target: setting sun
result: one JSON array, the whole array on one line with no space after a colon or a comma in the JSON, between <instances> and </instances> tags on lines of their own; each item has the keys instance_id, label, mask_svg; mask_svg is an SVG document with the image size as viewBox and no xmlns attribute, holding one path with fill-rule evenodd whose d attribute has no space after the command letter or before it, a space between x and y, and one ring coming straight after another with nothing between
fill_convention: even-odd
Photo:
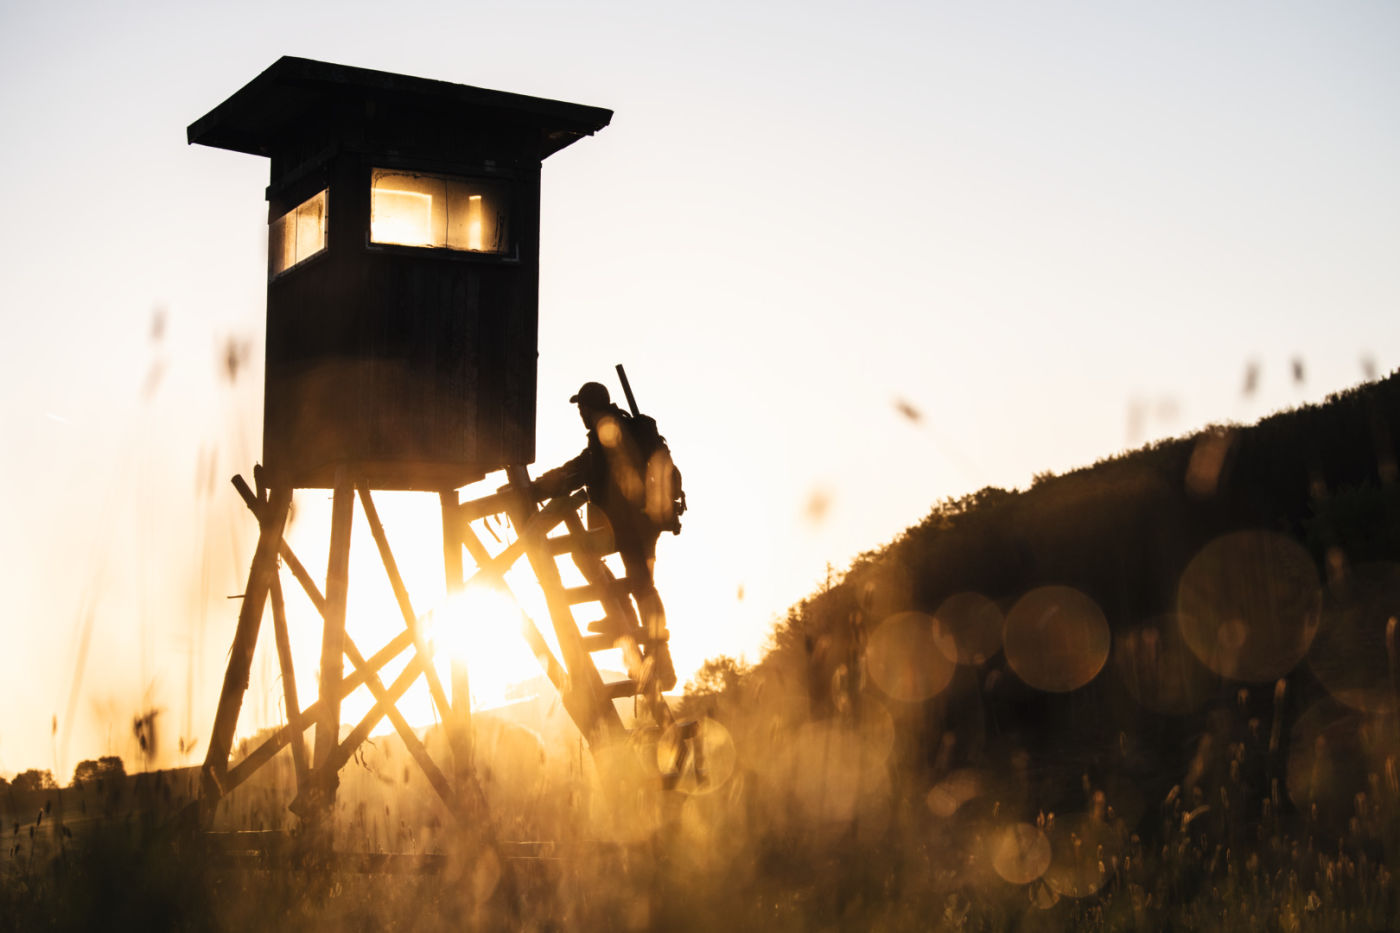
<instances>
[{"instance_id":1,"label":"setting sun","mask_svg":"<svg viewBox=\"0 0 1400 933\"><path fill-rule=\"evenodd\" d=\"M472 709L490 709L520 698L519 691L522 685L543 675L521 631L522 610L512 595L494 583L476 583L450 598L428 617L427 631L436 653L435 660L440 676L448 680L452 664L464 664L469 672Z\"/></svg>"}]
</instances>

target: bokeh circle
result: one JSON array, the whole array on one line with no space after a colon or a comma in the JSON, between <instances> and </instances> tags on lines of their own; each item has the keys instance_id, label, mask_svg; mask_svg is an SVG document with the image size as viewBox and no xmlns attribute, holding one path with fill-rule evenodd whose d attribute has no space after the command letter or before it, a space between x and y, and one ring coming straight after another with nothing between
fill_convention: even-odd
<instances>
[{"instance_id":1,"label":"bokeh circle","mask_svg":"<svg viewBox=\"0 0 1400 933\"><path fill-rule=\"evenodd\" d=\"M1202 549L1184 570L1178 586L1178 609L1183 635L1189 647L1205 665L1223 677L1251 683L1269 682L1284 676L1302 660L1316 634L1320 620L1321 588L1315 563L1303 547L1283 534L1266 531L1242 531L1221 536Z\"/></svg>"},{"instance_id":2,"label":"bokeh circle","mask_svg":"<svg viewBox=\"0 0 1400 933\"><path fill-rule=\"evenodd\" d=\"M1033 824L1021 822L1004 827L992 839L992 865L997 874L1004 880L1012 884L1028 884L1042 877L1052 863L1052 851L1050 842L1043 831Z\"/></svg>"},{"instance_id":3,"label":"bokeh circle","mask_svg":"<svg viewBox=\"0 0 1400 933\"><path fill-rule=\"evenodd\" d=\"M1349 568L1336 580L1330 583L1323 605L1322 624L1308 654L1308 664L1314 674L1336 700L1352 708L1370 712L1394 710L1396 699L1390 680L1386 632L1391 618L1400 618L1400 564L1388 562L1369 562Z\"/></svg>"},{"instance_id":4,"label":"bokeh circle","mask_svg":"<svg viewBox=\"0 0 1400 933\"><path fill-rule=\"evenodd\" d=\"M658 768L663 775L675 775L674 789L685 794L706 794L722 787L734 772L737 758L733 739L723 724L707 716L696 721L693 733L688 737L684 736L680 727L674 725L664 731L657 741L656 751Z\"/></svg>"},{"instance_id":5,"label":"bokeh circle","mask_svg":"<svg viewBox=\"0 0 1400 933\"><path fill-rule=\"evenodd\" d=\"M1082 687L1095 677L1107 661L1110 644L1109 627L1102 611L1094 600L1082 592L1068 586L1045 586L1031 591L1018 600L1006 617L1003 645L1008 664L1021 679L1034 688L1051 692L1068 692Z\"/></svg>"},{"instance_id":6,"label":"bokeh circle","mask_svg":"<svg viewBox=\"0 0 1400 933\"><path fill-rule=\"evenodd\" d=\"M1076 898L1087 897L1097 892L1110 879L1116 857L1123 849L1122 835L1117 825L1105 821L1095 814L1080 814L1058 817L1049 834L1052 857L1044 876L1046 883L1059 895Z\"/></svg>"},{"instance_id":7,"label":"bokeh circle","mask_svg":"<svg viewBox=\"0 0 1400 933\"><path fill-rule=\"evenodd\" d=\"M867 672L876 685L891 698L906 702L917 702L928 699L942 691L951 679L955 666L948 655L956 655L956 649L949 646L952 641L939 633L929 615L916 612L900 612L885 619L870 637L866 650Z\"/></svg>"},{"instance_id":8,"label":"bokeh circle","mask_svg":"<svg viewBox=\"0 0 1400 933\"><path fill-rule=\"evenodd\" d=\"M1000 649L1004 620L1002 612L993 601L978 593L964 592L946 598L934 614L934 619L944 635L950 637L954 651L951 659L966 665L981 664L988 660Z\"/></svg>"},{"instance_id":9,"label":"bokeh circle","mask_svg":"<svg viewBox=\"0 0 1400 933\"><path fill-rule=\"evenodd\" d=\"M1182 715L1199 710L1218 689L1220 679L1203 665L1187 645L1181 633L1182 624L1175 614L1165 614L1115 636L1113 652L1113 669L1119 680L1138 703L1155 712L1170 715Z\"/></svg>"}]
</instances>

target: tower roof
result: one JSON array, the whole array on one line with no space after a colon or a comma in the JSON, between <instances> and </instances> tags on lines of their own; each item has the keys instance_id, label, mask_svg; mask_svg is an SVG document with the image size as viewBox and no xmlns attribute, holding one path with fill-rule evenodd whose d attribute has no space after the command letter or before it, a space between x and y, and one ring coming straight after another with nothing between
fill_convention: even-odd
<instances>
[{"instance_id":1,"label":"tower roof","mask_svg":"<svg viewBox=\"0 0 1400 933\"><path fill-rule=\"evenodd\" d=\"M610 110L453 83L293 57L283 57L187 129L188 142L267 157L310 124L324 126L328 115L340 122L372 123L380 114L411 113L426 124L440 120L521 134L535 143L541 159L608 125L613 114Z\"/></svg>"}]
</instances>

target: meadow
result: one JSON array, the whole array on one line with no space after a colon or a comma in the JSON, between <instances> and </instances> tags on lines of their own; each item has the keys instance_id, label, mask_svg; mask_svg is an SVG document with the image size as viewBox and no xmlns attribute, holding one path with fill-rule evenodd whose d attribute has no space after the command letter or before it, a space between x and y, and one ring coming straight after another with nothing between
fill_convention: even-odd
<instances>
[{"instance_id":1,"label":"meadow","mask_svg":"<svg viewBox=\"0 0 1400 933\"><path fill-rule=\"evenodd\" d=\"M1 788L0 929L1051 930L1386 930L1400 922L1400 506L1393 440L1400 435L1400 380L1395 376L1305 409L1154 445L1021 491L987 490L941 505L890 545L865 555L786 615L756 664L716 657L687 685L676 706L699 736L682 759L675 735L639 728L620 746L588 750L548 691L516 708L475 716L475 765L487 806L459 824L435 798L396 737L375 737L343 771L327 847L286 810L295 784L287 752L219 804L208 836L183 817L199 784L194 770L86 778L70 788ZM423 741L441 755L447 739L432 728ZM672 790L659 776L683 764Z\"/></svg>"}]
</instances>

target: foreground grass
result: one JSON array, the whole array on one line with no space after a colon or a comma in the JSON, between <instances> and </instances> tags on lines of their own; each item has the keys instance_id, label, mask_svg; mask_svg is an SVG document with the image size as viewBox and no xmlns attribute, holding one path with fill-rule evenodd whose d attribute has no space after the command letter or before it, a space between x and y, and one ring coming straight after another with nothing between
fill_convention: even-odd
<instances>
[{"instance_id":1,"label":"foreground grass","mask_svg":"<svg viewBox=\"0 0 1400 933\"><path fill-rule=\"evenodd\" d=\"M7 854L0 883L0 930L438 930L459 929L594 930L1212 930L1347 931L1394 929L1400 908L1395 879L1400 792L1389 758L1344 814L1297 808L1227 779L1173 790L1128 825L1104 793L1085 781L1086 810L1072 818L1039 813L1028 825L1049 842L1044 866L1030 869L1023 884L1006 880L1004 800L992 793L971 797L952 811L893 793L879 770L847 796L828 772L821 799L839 804L813 811L809 787L784 785L755 770L737 770L723 785L695 795L628 795L609 816L589 801L559 819L555 844L529 858L500 860L488 845L440 834L438 869L427 873L373 874L345 871L314 857L234 864L193 837L176 833L166 814L99 818L46 835L33 824L7 826ZM606 828L619 815L646 830L626 840ZM348 826L337 848L354 850L358 843Z\"/></svg>"}]
</instances>

